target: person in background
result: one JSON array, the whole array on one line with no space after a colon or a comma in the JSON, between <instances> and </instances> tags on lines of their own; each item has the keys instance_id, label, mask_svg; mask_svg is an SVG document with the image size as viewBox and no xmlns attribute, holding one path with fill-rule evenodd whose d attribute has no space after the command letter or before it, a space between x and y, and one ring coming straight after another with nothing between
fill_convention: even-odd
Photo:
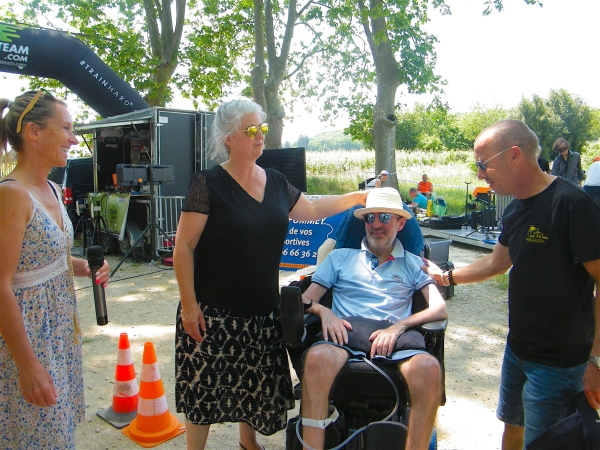
<instances>
[{"instance_id":1,"label":"person in background","mask_svg":"<svg viewBox=\"0 0 600 450\"><path fill-rule=\"evenodd\" d=\"M85 419L84 386L82 363L82 341L73 280L73 276L92 276L86 260L70 257L70 251L73 241L73 228L61 199L59 187L46 179L52 167L65 167L70 147L79 143L74 134L70 115L65 104L44 90L26 92L14 100L0 99L0 116L4 115L0 125L0 158L6 157L7 142L16 154L16 166L6 177L0 180L0 362L0 448L21 449L75 449L75 426ZM96 281L105 285L109 278L109 267L105 261L96 276Z\"/></svg>"},{"instance_id":2,"label":"person in background","mask_svg":"<svg viewBox=\"0 0 600 450\"><path fill-rule=\"evenodd\" d=\"M598 205L600 205L600 156L596 156L588 169L586 179L584 183L583 189L595 200Z\"/></svg>"},{"instance_id":3,"label":"person in background","mask_svg":"<svg viewBox=\"0 0 600 450\"><path fill-rule=\"evenodd\" d=\"M418 182L416 188L417 191L422 194L428 199L430 198L432 193L433 193L434 188L432 183L428 180L428 178L427 174L423 174L422 177L422 181Z\"/></svg>"},{"instance_id":4,"label":"person in background","mask_svg":"<svg viewBox=\"0 0 600 450\"><path fill-rule=\"evenodd\" d=\"M600 281L600 209L587 194L565 179L546 174L540 170L537 161L539 142L534 132L523 122L516 120L505 120L484 129L475 140L474 149L479 179L484 179L497 195L512 195L516 198L505 210L502 220L502 230L492 253L464 267L443 271L429 260L422 268L441 285L451 285L479 282L510 270L508 294L509 302L509 329L502 368L497 415L505 424L502 442L503 450L524 448L547 429L564 418L572 399L583 389L591 408L600 409L600 289L593 290Z\"/></svg>"},{"instance_id":5,"label":"person in background","mask_svg":"<svg viewBox=\"0 0 600 450\"><path fill-rule=\"evenodd\" d=\"M549 162L544 158L540 155L537 160L540 168L543 172L549 174L551 173L550 170Z\"/></svg>"},{"instance_id":6,"label":"person in background","mask_svg":"<svg viewBox=\"0 0 600 450\"><path fill-rule=\"evenodd\" d=\"M357 204L365 204L369 190L309 200L279 172L259 167L255 162L263 153L265 135L268 131L266 116L259 104L246 100L233 100L220 106L215 115L211 145L226 158L226 162L195 174L185 200L177 230L174 264L180 295L176 321L176 395L177 411L186 414L186 448L196 450L205 448L210 425L221 422L238 422L241 449L258 450L263 448L257 440L256 431L268 436L287 427L287 410L294 407L291 378L279 315L279 263L290 220L313 221L337 214Z\"/></svg>"},{"instance_id":7,"label":"person in background","mask_svg":"<svg viewBox=\"0 0 600 450\"><path fill-rule=\"evenodd\" d=\"M570 150L570 143L563 138L558 138L553 145L552 150L558 154L553 163L551 174L555 176L559 176L568 180L580 186L584 178L584 173L581 166L580 154L574 151Z\"/></svg>"},{"instance_id":8,"label":"person in background","mask_svg":"<svg viewBox=\"0 0 600 450\"><path fill-rule=\"evenodd\" d=\"M372 180L366 185L366 189L382 188L382 183L388 181L390 175L388 171L384 170L382 170L380 174Z\"/></svg>"},{"instance_id":9,"label":"person in background","mask_svg":"<svg viewBox=\"0 0 600 450\"><path fill-rule=\"evenodd\" d=\"M409 191L409 195L413 200L413 202L409 205L412 206L416 206L422 209L426 209L427 207L427 198L422 194L418 192L416 188L410 188Z\"/></svg>"}]
</instances>

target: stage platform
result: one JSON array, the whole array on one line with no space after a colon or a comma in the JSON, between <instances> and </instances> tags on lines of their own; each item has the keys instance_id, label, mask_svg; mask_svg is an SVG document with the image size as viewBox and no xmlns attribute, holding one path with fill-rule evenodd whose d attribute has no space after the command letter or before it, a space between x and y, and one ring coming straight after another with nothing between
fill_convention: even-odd
<instances>
[{"instance_id":1,"label":"stage platform","mask_svg":"<svg viewBox=\"0 0 600 450\"><path fill-rule=\"evenodd\" d=\"M429 237L449 239L455 242L487 249L493 249L494 246L500 233L497 229L495 229L486 233L484 229L473 230L470 226L464 226L460 229L434 229L421 225L421 230L425 238Z\"/></svg>"}]
</instances>

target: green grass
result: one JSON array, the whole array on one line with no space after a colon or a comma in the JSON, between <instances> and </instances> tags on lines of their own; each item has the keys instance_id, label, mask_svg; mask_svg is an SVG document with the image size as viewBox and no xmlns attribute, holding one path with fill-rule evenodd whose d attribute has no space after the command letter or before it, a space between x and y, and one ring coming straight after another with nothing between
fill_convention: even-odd
<instances>
[{"instance_id":1,"label":"green grass","mask_svg":"<svg viewBox=\"0 0 600 450\"><path fill-rule=\"evenodd\" d=\"M477 179L471 151L451 151L437 152L415 151L396 151L396 168L388 168L390 172L397 171L400 192L403 199L408 200L408 190L420 180L423 173L427 173L434 186L435 193L439 196L443 196L448 208L447 215L461 215L465 212L466 182L470 182L469 189L471 193L475 186L486 186L485 182ZM358 183L374 175L375 157L374 152L365 150L351 151L336 150L327 152L314 152L310 151L306 152L307 168L307 193L318 195L332 195L350 192L358 188Z\"/></svg>"},{"instance_id":2,"label":"green grass","mask_svg":"<svg viewBox=\"0 0 600 450\"><path fill-rule=\"evenodd\" d=\"M314 175L310 176L307 176L307 191L309 194L320 195L336 195L354 191L358 189L358 182L355 177L335 176L327 176Z\"/></svg>"},{"instance_id":3,"label":"green grass","mask_svg":"<svg viewBox=\"0 0 600 450\"><path fill-rule=\"evenodd\" d=\"M493 279L499 289L508 290L509 280L509 275L507 272L506 274L502 274L495 277Z\"/></svg>"}]
</instances>

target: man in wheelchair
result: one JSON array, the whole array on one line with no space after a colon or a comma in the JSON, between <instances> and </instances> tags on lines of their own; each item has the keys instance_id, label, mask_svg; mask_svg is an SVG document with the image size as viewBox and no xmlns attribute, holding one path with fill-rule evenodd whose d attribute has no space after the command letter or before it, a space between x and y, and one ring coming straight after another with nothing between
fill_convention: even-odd
<instances>
[{"instance_id":1,"label":"man in wheelchair","mask_svg":"<svg viewBox=\"0 0 600 450\"><path fill-rule=\"evenodd\" d=\"M374 191L368 197L366 207L355 211L353 215L365 221L366 236L360 249L340 249L332 251L319 266L312 278L312 282L301 298L305 312L320 317L323 340L314 344L304 355L301 408L303 440L312 448L323 448L326 422L328 416L329 394L337 375L350 358L365 354L372 359L386 359L396 364L407 384L411 400L411 408L406 449L427 449L430 441L438 407L442 400L442 371L437 359L425 351L423 336L413 328L425 323L447 318L446 306L432 279L421 272L422 259L405 251L401 243L395 237L412 215L403 208L400 196L394 188L382 188ZM367 333L364 339L371 349L365 351L358 338L362 328L356 322L356 316L384 321L383 328ZM411 313L413 293L420 290L428 304L427 308L415 314ZM333 289L333 301L331 310L318 302L329 289Z\"/></svg>"}]
</instances>

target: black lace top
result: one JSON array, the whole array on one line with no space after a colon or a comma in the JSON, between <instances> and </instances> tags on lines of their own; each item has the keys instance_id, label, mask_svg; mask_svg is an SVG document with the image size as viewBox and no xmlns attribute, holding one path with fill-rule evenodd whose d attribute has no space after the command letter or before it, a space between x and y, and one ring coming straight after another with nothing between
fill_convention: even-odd
<instances>
[{"instance_id":1,"label":"black lace top","mask_svg":"<svg viewBox=\"0 0 600 450\"><path fill-rule=\"evenodd\" d=\"M267 179L263 201L259 202L251 197L220 165L194 174L182 211L208 214L209 218L195 250L194 275L196 295L199 303L246 316L267 314L277 307L279 300L279 263L289 223L288 219L289 213L299 199L301 192L287 181L284 174L265 168Z\"/></svg>"}]
</instances>

